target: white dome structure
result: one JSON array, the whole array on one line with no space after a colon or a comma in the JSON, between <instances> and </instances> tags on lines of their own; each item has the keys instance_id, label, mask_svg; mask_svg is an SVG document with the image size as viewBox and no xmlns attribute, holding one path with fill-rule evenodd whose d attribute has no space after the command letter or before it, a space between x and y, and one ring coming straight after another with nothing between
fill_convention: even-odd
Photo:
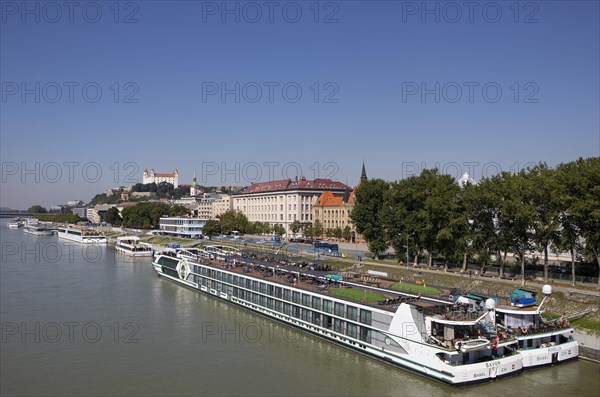
<instances>
[{"instance_id":1,"label":"white dome structure","mask_svg":"<svg viewBox=\"0 0 600 397\"><path fill-rule=\"evenodd\" d=\"M476 181L472 178L471 178L467 172L465 172L462 177L457 180L457 184L458 182L459 186L464 187L467 183L475 185L476 183Z\"/></svg>"}]
</instances>

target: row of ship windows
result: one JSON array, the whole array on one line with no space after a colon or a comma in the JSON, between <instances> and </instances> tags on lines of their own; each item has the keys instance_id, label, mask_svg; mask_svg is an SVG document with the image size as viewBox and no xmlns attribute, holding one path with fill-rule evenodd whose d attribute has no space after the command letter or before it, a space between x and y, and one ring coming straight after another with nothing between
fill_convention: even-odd
<instances>
[{"instance_id":1,"label":"row of ship windows","mask_svg":"<svg viewBox=\"0 0 600 397\"><path fill-rule=\"evenodd\" d=\"M304 308L259 294L234 287L229 286L203 278L202 277L199 284L211 289L216 290L217 294L221 292L225 292L232 296L274 311L303 321L319 327L325 328L352 338L358 339L371 344L371 330L366 327L359 326L353 323L322 314L309 309Z\"/></svg>"},{"instance_id":2,"label":"row of ship windows","mask_svg":"<svg viewBox=\"0 0 600 397\"><path fill-rule=\"evenodd\" d=\"M216 269L210 269L205 267L195 266L195 273L250 290L278 298L290 302L298 304L338 316L347 318L348 320L357 321L366 325L371 325L371 319L372 315L371 311L358 308L307 294L281 287L275 286L255 280L217 271ZM211 281L202 278L202 285L207 285L206 282ZM194 281L198 284L198 279ZM215 284L220 285L220 283Z\"/></svg>"}]
</instances>

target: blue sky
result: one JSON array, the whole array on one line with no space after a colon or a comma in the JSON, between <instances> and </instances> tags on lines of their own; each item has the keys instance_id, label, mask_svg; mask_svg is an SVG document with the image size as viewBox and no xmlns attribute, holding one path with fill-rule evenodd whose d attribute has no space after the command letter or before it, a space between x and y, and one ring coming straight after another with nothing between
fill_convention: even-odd
<instances>
[{"instance_id":1,"label":"blue sky","mask_svg":"<svg viewBox=\"0 0 600 397\"><path fill-rule=\"evenodd\" d=\"M342 1L318 3L307 1L273 3L272 16L264 2L220 2L123 1L116 10L113 2L83 2L71 12L61 3L26 3L1 1L0 68L1 77L0 150L2 164L1 207L24 208L36 203L51 205L74 199L86 200L109 187L140 181L144 167L166 172L179 168L181 183L189 183L195 170L199 181L212 185L245 185L254 181L296 176L298 167L306 178L329 176L351 184L357 184L363 159L369 176L393 180L436 165L455 176L470 169L476 178L543 160L551 165L600 154L599 80L600 14L598 1L479 2L470 10L461 2Z\"/></svg>"}]
</instances>

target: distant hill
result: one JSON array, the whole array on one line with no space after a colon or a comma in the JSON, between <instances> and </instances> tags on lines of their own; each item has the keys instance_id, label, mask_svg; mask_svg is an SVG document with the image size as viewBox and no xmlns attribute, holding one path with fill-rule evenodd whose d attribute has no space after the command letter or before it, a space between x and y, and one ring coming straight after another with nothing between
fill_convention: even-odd
<instances>
[{"instance_id":1,"label":"distant hill","mask_svg":"<svg viewBox=\"0 0 600 397\"><path fill-rule=\"evenodd\" d=\"M0 212L13 212L13 210L7 207L0 207Z\"/></svg>"}]
</instances>

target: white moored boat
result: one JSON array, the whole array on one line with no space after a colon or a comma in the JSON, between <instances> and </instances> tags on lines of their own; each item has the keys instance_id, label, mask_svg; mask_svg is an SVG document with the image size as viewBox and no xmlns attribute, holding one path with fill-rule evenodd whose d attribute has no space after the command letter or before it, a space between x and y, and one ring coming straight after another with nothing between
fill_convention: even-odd
<instances>
[{"instance_id":1,"label":"white moored boat","mask_svg":"<svg viewBox=\"0 0 600 397\"><path fill-rule=\"evenodd\" d=\"M138 257L151 257L153 254L153 249L151 244L145 243L139 241L139 237L135 236L123 236L117 238L117 241L115 245L115 249L119 252L129 256Z\"/></svg>"},{"instance_id":2,"label":"white moored boat","mask_svg":"<svg viewBox=\"0 0 600 397\"><path fill-rule=\"evenodd\" d=\"M522 370L522 360L516 349L516 339L509 337L499 337L491 325L494 320L493 306L467 306L442 299L407 295L394 291L338 280L342 278L326 270L304 266L278 264L245 257L227 249L233 254L214 261L204 258L194 261L173 255L156 255L153 264L159 276L239 305L368 355L450 384L461 385L485 381L517 373ZM378 302L356 302L337 295L346 288L378 294L386 298ZM464 345L477 344L480 348L463 351L455 347L458 340ZM494 341L494 349L480 346L483 340L490 344Z\"/></svg>"},{"instance_id":3,"label":"white moored boat","mask_svg":"<svg viewBox=\"0 0 600 397\"><path fill-rule=\"evenodd\" d=\"M52 227L48 224L38 222L38 223L33 222L29 222L25 225L24 230L25 233L38 236L50 236L54 234Z\"/></svg>"},{"instance_id":4,"label":"white moored boat","mask_svg":"<svg viewBox=\"0 0 600 397\"><path fill-rule=\"evenodd\" d=\"M24 226L25 221L21 218L15 218L17 219L12 219L7 222L7 227L11 229L17 229Z\"/></svg>"},{"instance_id":5,"label":"white moored boat","mask_svg":"<svg viewBox=\"0 0 600 397\"><path fill-rule=\"evenodd\" d=\"M553 321L546 321L541 317L543 304L552 291L551 285L545 285L543 289L544 299L539 306L528 306L522 307L505 305L496 307L496 320L498 325L505 332L514 334L518 342L519 353L523 358L523 366L527 368L544 365L554 364L578 357L578 343L573 336L573 329L566 318Z\"/></svg>"},{"instance_id":6,"label":"white moored boat","mask_svg":"<svg viewBox=\"0 0 600 397\"><path fill-rule=\"evenodd\" d=\"M106 244L107 240L103 233L94 230L89 228L84 228L69 226L65 226L57 228L59 238L86 244Z\"/></svg>"}]
</instances>

